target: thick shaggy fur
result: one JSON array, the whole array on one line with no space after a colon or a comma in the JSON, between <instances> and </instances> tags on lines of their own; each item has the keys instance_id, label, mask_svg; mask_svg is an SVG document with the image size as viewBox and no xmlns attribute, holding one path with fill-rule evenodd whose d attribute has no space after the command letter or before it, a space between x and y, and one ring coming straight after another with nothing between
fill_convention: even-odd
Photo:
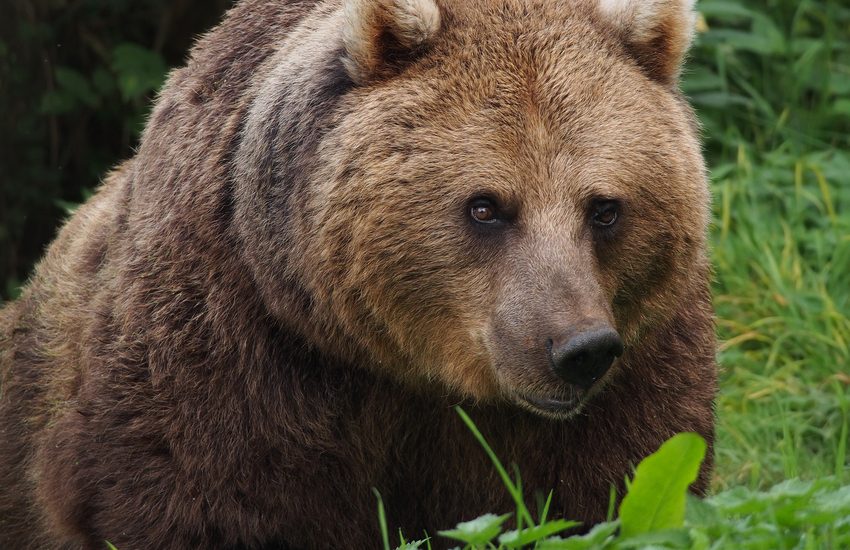
<instances>
[{"instance_id":1,"label":"thick shaggy fur","mask_svg":"<svg viewBox=\"0 0 850 550\"><path fill-rule=\"evenodd\" d=\"M689 36L689 3L574 0L390 0L314 1L244 0L195 48L187 67L174 72L159 99L136 156L111 174L97 194L70 219L20 298L0 312L0 548L100 548L106 539L120 548L370 548L380 541L372 486L384 496L391 523L415 538L485 512L506 512L512 504L486 457L451 408L464 404L502 459L519 465L528 494L555 489L552 513L587 522L604 519L611 484L621 487L632 466L675 432L694 431L713 439L714 341L705 240L709 196L692 113L674 87ZM552 373L542 341L579 327L590 318L614 324L625 342L626 351L571 418L552 419L520 408L516 395L560 395L567 390ZM473 225L467 201L482 194L496 198L513 214L496 230ZM623 204L616 231L601 237L588 224L588 206L594 197L616 198ZM707 488L709 461L694 489Z\"/></svg>"}]
</instances>

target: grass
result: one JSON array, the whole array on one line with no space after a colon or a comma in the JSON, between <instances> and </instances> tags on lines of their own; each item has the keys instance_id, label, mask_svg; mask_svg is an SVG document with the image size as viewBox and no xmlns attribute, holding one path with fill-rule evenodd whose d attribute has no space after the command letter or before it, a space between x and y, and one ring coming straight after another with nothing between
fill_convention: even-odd
<instances>
[{"instance_id":1,"label":"grass","mask_svg":"<svg viewBox=\"0 0 850 550\"><path fill-rule=\"evenodd\" d=\"M713 256L716 269L715 298L720 339L721 391L718 401L717 491L738 486L764 488L790 478L816 479L830 474L843 482L850 481L846 451L850 414L850 188L850 8L837 1L735 1L705 0L698 5L709 23L695 50L694 69L687 75L683 86L698 108L706 130L714 196Z\"/></svg>"},{"instance_id":2,"label":"grass","mask_svg":"<svg viewBox=\"0 0 850 550\"><path fill-rule=\"evenodd\" d=\"M715 230L716 302L720 340L721 392L718 402L718 489L742 484L752 487L763 487L793 476L811 478L826 475L849 479L846 453L850 407L848 395L850 346L850 214L850 185L838 185L850 175L850 155L839 151L824 151L795 156L779 150L761 156L742 145L735 161L715 168L717 226Z\"/></svg>"}]
</instances>

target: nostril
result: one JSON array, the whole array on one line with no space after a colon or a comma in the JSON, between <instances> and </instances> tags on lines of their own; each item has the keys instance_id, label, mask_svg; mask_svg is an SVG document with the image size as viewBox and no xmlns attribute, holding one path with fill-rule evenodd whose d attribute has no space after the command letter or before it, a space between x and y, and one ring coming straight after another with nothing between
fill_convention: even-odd
<instances>
[{"instance_id":1,"label":"nostril","mask_svg":"<svg viewBox=\"0 0 850 550\"><path fill-rule=\"evenodd\" d=\"M623 351L622 341L616 331L609 327L588 330L569 339L564 343L556 346L550 338L547 342L547 346L554 369L559 376L567 382L583 388L588 388L606 373L616 357L622 355Z\"/></svg>"}]
</instances>

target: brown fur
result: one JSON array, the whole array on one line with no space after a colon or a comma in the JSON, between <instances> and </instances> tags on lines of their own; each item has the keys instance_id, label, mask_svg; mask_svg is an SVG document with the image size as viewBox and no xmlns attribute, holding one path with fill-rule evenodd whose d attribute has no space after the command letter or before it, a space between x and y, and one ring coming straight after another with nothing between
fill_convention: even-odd
<instances>
[{"instance_id":1,"label":"brown fur","mask_svg":"<svg viewBox=\"0 0 850 550\"><path fill-rule=\"evenodd\" d=\"M682 52L657 39L635 52L627 16L612 17L589 0L493 0L449 3L420 0L353 0L346 11L336 2L244 0L195 49L187 67L174 72L158 100L137 155L110 175L98 193L70 219L20 299L0 311L0 548L100 548L105 538L121 548L370 548L380 541L372 486L382 492L392 525L414 537L487 512L506 512L512 504L485 455L451 408L463 403L503 461L519 465L528 494L555 489L552 513L591 523L605 518L610 483L620 487L631 466L676 432L695 431L713 439L714 339L705 244L708 196L693 114L674 88ZM517 394L561 395L566 390L550 369L541 342L597 318L615 324L627 350L572 418L550 419L521 409ZM498 233L475 233L464 205L481 192L498 198L516 212L513 223ZM624 206L616 235L600 240L587 227L588 202L598 196L621 199ZM711 466L708 461L694 489L705 491ZM660 31L685 17L659 16ZM689 29L673 28L664 37L689 35Z\"/></svg>"}]
</instances>

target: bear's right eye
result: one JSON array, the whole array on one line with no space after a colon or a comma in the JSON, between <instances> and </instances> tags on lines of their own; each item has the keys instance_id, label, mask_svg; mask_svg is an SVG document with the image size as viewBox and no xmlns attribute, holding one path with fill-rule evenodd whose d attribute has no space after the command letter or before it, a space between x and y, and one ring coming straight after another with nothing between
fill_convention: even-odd
<instances>
[{"instance_id":1,"label":"bear's right eye","mask_svg":"<svg viewBox=\"0 0 850 550\"><path fill-rule=\"evenodd\" d=\"M500 221L500 218L498 208L492 200L485 198L479 198L471 201L469 208L469 215L475 222L483 224L492 224Z\"/></svg>"}]
</instances>

